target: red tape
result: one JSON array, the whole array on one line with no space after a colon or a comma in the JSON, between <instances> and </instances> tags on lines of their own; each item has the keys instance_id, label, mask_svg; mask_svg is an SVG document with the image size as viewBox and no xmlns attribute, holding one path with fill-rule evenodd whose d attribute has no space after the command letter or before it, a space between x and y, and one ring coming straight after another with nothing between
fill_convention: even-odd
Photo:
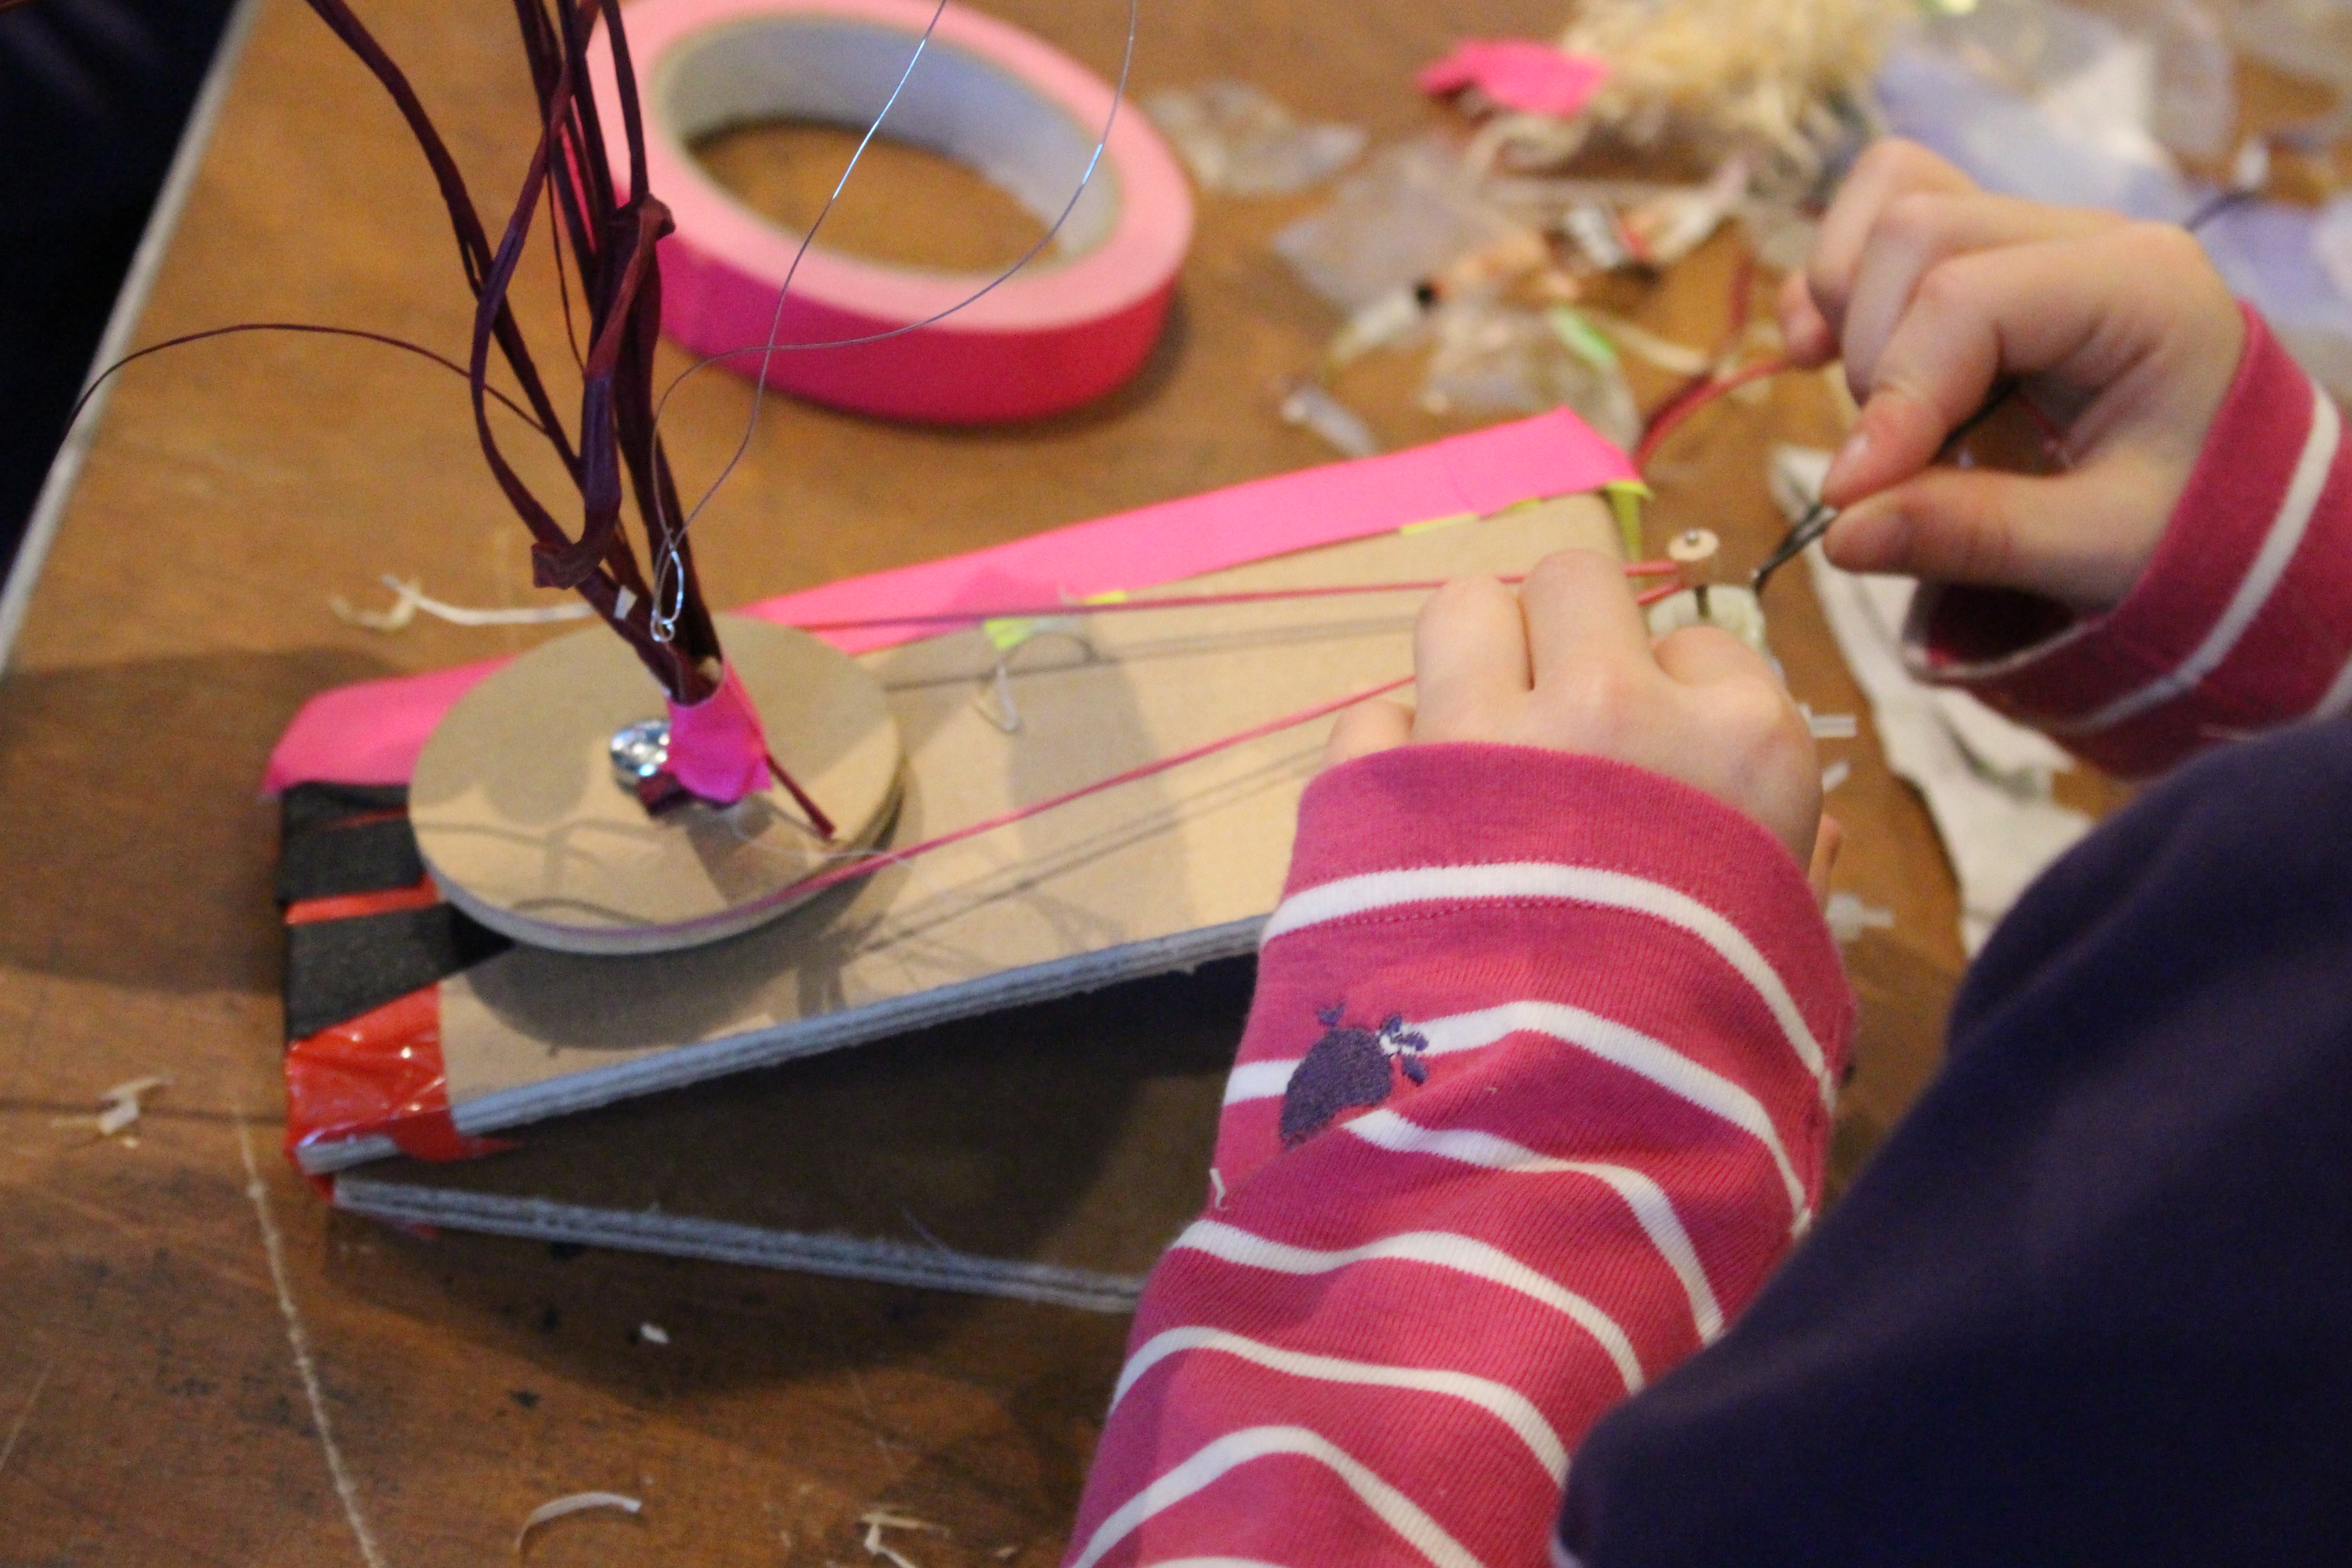
<instances>
[{"instance_id":1,"label":"red tape","mask_svg":"<svg viewBox=\"0 0 2352 1568\"><path fill-rule=\"evenodd\" d=\"M289 1107L286 1151L289 1159L303 1146L366 1135L385 1135L405 1154L433 1163L468 1159L514 1147L509 1141L472 1137L457 1131L452 1120L442 1052L437 984L426 986L291 1044L284 1059Z\"/></svg>"}]
</instances>

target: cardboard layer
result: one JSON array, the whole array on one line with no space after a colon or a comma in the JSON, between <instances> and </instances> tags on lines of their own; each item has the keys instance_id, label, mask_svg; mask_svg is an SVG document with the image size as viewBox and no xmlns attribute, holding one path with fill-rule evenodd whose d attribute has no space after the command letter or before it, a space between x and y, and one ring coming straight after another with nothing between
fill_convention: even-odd
<instances>
[{"instance_id":1,"label":"cardboard layer","mask_svg":"<svg viewBox=\"0 0 2352 1568\"><path fill-rule=\"evenodd\" d=\"M660 956L589 958L518 947L440 983L440 1037L452 1121L462 1134L483 1134L848 1045L1248 952L1280 893L1298 795L1318 763L1327 721L1284 731L960 843L826 893L764 929L698 950ZM1031 626L1024 641L1001 627L937 637L864 656L888 694L905 744L908 777L892 842L913 843L1410 673L1412 622L1425 594L1402 592L1066 618ZM1616 529L1604 502L1576 496L1517 508L1494 517L1381 535L1196 578L1168 592L1199 594L1517 573L1564 544L1615 552ZM364 1136L304 1146L305 1170L335 1171L393 1152L388 1139Z\"/></svg>"},{"instance_id":2,"label":"cardboard layer","mask_svg":"<svg viewBox=\"0 0 2352 1568\"><path fill-rule=\"evenodd\" d=\"M337 1206L389 1220L1013 1297L1111 1312L1130 1310L1146 1269L1203 1205L1219 1100L1255 976L1250 959L1048 1002L549 1123L527 1132L520 1148L490 1159L438 1164L395 1158L337 1178Z\"/></svg>"},{"instance_id":3,"label":"cardboard layer","mask_svg":"<svg viewBox=\"0 0 2352 1568\"><path fill-rule=\"evenodd\" d=\"M579 952L656 952L722 938L766 921L793 901L793 886L824 868L832 851L867 845L886 827L900 778L900 744L887 700L870 675L841 652L806 634L738 616L719 618L731 666L774 733L771 752L832 815L841 837L834 847L823 843L776 784L723 811L690 804L655 820L615 775L610 748L616 730L663 713L663 694L626 644L602 626L540 647L473 688L445 718L420 755L408 805L417 846L444 894L479 921L519 941Z\"/></svg>"}]
</instances>

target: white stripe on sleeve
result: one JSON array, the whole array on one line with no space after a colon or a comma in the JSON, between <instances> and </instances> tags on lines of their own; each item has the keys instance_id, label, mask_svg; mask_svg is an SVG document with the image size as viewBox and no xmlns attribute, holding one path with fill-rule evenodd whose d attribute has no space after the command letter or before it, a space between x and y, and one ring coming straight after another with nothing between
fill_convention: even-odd
<instances>
[{"instance_id":1,"label":"white stripe on sleeve","mask_svg":"<svg viewBox=\"0 0 2352 1568\"><path fill-rule=\"evenodd\" d=\"M1657 920L1701 940L1754 990L1808 1071L1815 1078L1824 1106L1832 1103L1836 1088L1821 1045L1782 980L1749 938L1724 916L1691 896L1652 880L1606 869L1538 862L1408 868L1349 877L1295 893L1282 902L1263 929L1261 950L1281 936L1331 921L1408 903L1540 899L1622 910Z\"/></svg>"},{"instance_id":2,"label":"white stripe on sleeve","mask_svg":"<svg viewBox=\"0 0 2352 1568\"><path fill-rule=\"evenodd\" d=\"M2053 733L2079 734L2108 729L2189 691L2224 662L2291 566L2331 472L2341 434L2341 420L2331 398L2314 386L2312 426L2284 500L2255 557L2216 624L2202 641L2176 668L2082 718L2042 723Z\"/></svg>"},{"instance_id":3,"label":"white stripe on sleeve","mask_svg":"<svg viewBox=\"0 0 2352 1568\"><path fill-rule=\"evenodd\" d=\"M1514 1290L1566 1315L1599 1342L1616 1365L1629 1394L1643 1387L1644 1376L1630 1341L1612 1318L1586 1299L1490 1244L1450 1232L1424 1231L1404 1233L1342 1249L1318 1250L1276 1242L1221 1221L1201 1220L1189 1226L1170 1248L1198 1250L1239 1266L1301 1276L1337 1271L1357 1262L1379 1260L1407 1262L1446 1269Z\"/></svg>"},{"instance_id":4,"label":"white stripe on sleeve","mask_svg":"<svg viewBox=\"0 0 2352 1568\"><path fill-rule=\"evenodd\" d=\"M1108 1552L1153 1516L1206 1489L1239 1466L1271 1456L1298 1456L1323 1465L1343 1481L1372 1512L1437 1568L1484 1568L1482 1563L1407 1496L1334 1443L1308 1428L1292 1426L1247 1428L1218 1437L1157 1478L1104 1520L1069 1568L1093 1568Z\"/></svg>"},{"instance_id":5,"label":"white stripe on sleeve","mask_svg":"<svg viewBox=\"0 0 2352 1568\"><path fill-rule=\"evenodd\" d=\"M1419 1153L1517 1174L1570 1173L1595 1179L1610 1186L1625 1203L1661 1257L1681 1282L1691 1307L1695 1329L1702 1343L1710 1343L1723 1332L1724 1318L1698 1256L1665 1191L1649 1176L1623 1165L1554 1159L1499 1136L1477 1131L1426 1129L1392 1110L1381 1110L1343 1124L1346 1131L1391 1152Z\"/></svg>"},{"instance_id":6,"label":"white stripe on sleeve","mask_svg":"<svg viewBox=\"0 0 2352 1568\"><path fill-rule=\"evenodd\" d=\"M1655 1038L1580 1008L1531 998L1412 1025L1427 1041L1423 1055L1436 1056L1482 1048L1518 1032L1538 1033L1587 1051L1643 1078L1753 1135L1764 1145L1785 1185L1793 1210L1792 1233L1802 1234L1812 1218L1802 1184L1767 1110L1754 1096L1735 1082L1692 1061ZM1252 1076L1242 1080L1239 1068L1229 1080L1224 1105L1278 1095L1299 1063L1293 1061L1247 1063Z\"/></svg>"},{"instance_id":7,"label":"white stripe on sleeve","mask_svg":"<svg viewBox=\"0 0 2352 1568\"><path fill-rule=\"evenodd\" d=\"M1483 1409L1514 1432L1557 1487L1564 1483L1569 1456L1564 1443L1531 1400L1503 1383L1460 1372L1368 1363L1283 1349L1240 1334L1206 1326L1187 1326L1163 1331L1138 1349L1123 1369L1110 1403L1114 1410L1136 1384L1156 1365L1172 1356L1196 1352L1221 1352L1291 1376L1360 1386L1402 1388L1454 1397Z\"/></svg>"}]
</instances>

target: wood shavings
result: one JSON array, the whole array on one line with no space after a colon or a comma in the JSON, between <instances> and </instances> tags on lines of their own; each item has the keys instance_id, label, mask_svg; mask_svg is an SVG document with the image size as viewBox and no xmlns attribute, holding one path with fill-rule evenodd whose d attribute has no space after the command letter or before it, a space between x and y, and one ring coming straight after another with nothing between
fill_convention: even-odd
<instances>
[{"instance_id":1,"label":"wood shavings","mask_svg":"<svg viewBox=\"0 0 2352 1568\"><path fill-rule=\"evenodd\" d=\"M1810 182L1867 95L1890 32L1911 10L1904 0L1587 0L1558 46L1569 54L1596 58L1608 65L1608 76L1573 121L1524 113L1498 116L1480 134L1483 152L1507 145L1521 164L1565 163L1597 130L1643 150L1674 139L1716 153L1750 148Z\"/></svg>"},{"instance_id":2,"label":"wood shavings","mask_svg":"<svg viewBox=\"0 0 2352 1568\"><path fill-rule=\"evenodd\" d=\"M920 1568L912 1560L886 1543L881 1537L885 1529L933 1532L944 1535L949 1533L945 1527L918 1519L891 1512L885 1509L876 1509L860 1515L856 1521L866 1528L862 1546L869 1556L886 1559L897 1568Z\"/></svg>"},{"instance_id":3,"label":"wood shavings","mask_svg":"<svg viewBox=\"0 0 2352 1568\"><path fill-rule=\"evenodd\" d=\"M100 1110L95 1116L58 1118L53 1126L93 1129L97 1139L110 1139L125 1134L140 1121L145 1098L167 1086L171 1080L164 1075L151 1075L127 1080L108 1089L100 1097ZM136 1139L123 1135L121 1141L127 1146L135 1146Z\"/></svg>"},{"instance_id":4,"label":"wood shavings","mask_svg":"<svg viewBox=\"0 0 2352 1568\"><path fill-rule=\"evenodd\" d=\"M514 1550L518 1560L524 1555L528 1542L533 1531L555 1520L583 1511L601 1510L614 1510L634 1517L640 1514L643 1505L641 1500L614 1492L592 1490L563 1495L549 1500L533 1510L525 1521L516 1539Z\"/></svg>"},{"instance_id":5,"label":"wood shavings","mask_svg":"<svg viewBox=\"0 0 2352 1568\"><path fill-rule=\"evenodd\" d=\"M168 1085L169 1078L154 1074L125 1081L108 1089L101 1098L102 1110L95 1121L100 1137L114 1136L135 1124L142 1112L144 1098Z\"/></svg>"},{"instance_id":6,"label":"wood shavings","mask_svg":"<svg viewBox=\"0 0 2352 1568\"><path fill-rule=\"evenodd\" d=\"M421 613L454 625L469 627L546 624L586 618L595 612L585 602L571 602L535 606L490 609L454 605L423 595L420 580L404 580L387 573L379 580L395 594L394 603L384 611L358 608L339 595L329 596L330 610L342 622L389 634L404 629ZM633 605L635 597L623 588L622 597Z\"/></svg>"}]
</instances>

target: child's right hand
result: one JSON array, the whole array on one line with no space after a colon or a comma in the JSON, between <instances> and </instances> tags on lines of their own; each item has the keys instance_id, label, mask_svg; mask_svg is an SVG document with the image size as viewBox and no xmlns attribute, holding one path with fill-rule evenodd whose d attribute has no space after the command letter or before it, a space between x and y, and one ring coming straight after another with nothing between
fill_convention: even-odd
<instances>
[{"instance_id":1,"label":"child's right hand","mask_svg":"<svg viewBox=\"0 0 2352 1568\"><path fill-rule=\"evenodd\" d=\"M2179 228L1983 195L1952 166L1912 143L1888 140L1860 159L1824 221L1808 272L1790 279L1780 307L1790 357L1812 365L1841 356L1863 414L1824 481L1823 499L1843 510L1824 541L1830 558L1844 568L2030 591L2094 612L2121 602L2155 551L2234 375L2246 337L2240 308L2193 238ZM2056 395L2072 405L2063 445L2067 471L2042 478L1930 466L1949 433L1976 411L1998 380L2018 374L2047 408Z\"/></svg>"}]
</instances>

